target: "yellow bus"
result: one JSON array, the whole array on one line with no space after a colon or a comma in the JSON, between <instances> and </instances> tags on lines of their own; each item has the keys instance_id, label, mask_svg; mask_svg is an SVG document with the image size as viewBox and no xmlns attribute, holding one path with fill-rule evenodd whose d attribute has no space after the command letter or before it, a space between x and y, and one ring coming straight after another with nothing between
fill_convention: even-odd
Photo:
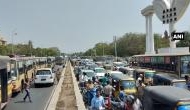
<instances>
[{"instance_id":1,"label":"yellow bus","mask_svg":"<svg viewBox=\"0 0 190 110\"><path fill-rule=\"evenodd\" d=\"M35 73L33 72L35 72L34 67L40 66L40 67L45 65L47 61L46 62L47 58L45 57L15 57L11 58L11 65L13 65L13 67L11 67L12 83L13 86L12 91L13 94L16 93L20 92L22 89L22 81L25 81L26 78L33 79Z\"/></svg>"},{"instance_id":2,"label":"yellow bus","mask_svg":"<svg viewBox=\"0 0 190 110\"><path fill-rule=\"evenodd\" d=\"M11 67L10 61L10 57L8 56L0 56L0 108L3 108L6 104L8 100L9 96L10 98L12 94L12 84L10 67Z\"/></svg>"}]
</instances>

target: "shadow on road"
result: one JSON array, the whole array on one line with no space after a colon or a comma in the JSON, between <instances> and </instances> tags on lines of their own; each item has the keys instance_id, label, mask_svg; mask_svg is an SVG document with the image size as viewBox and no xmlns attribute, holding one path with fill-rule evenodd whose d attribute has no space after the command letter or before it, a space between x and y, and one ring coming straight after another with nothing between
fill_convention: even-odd
<instances>
[{"instance_id":1,"label":"shadow on road","mask_svg":"<svg viewBox=\"0 0 190 110\"><path fill-rule=\"evenodd\" d=\"M25 101L21 100L23 101L19 100L21 101L17 101L13 103L29 103L29 101Z\"/></svg>"}]
</instances>

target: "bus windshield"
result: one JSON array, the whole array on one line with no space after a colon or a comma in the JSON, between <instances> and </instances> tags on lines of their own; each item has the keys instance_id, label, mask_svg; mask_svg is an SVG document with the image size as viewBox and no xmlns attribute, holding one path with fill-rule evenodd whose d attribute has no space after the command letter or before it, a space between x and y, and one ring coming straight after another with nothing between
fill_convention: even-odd
<instances>
[{"instance_id":1,"label":"bus windshield","mask_svg":"<svg viewBox=\"0 0 190 110\"><path fill-rule=\"evenodd\" d=\"M135 81L131 80L125 80L124 82L123 80L121 86L125 87L123 88L126 89L130 89L135 88Z\"/></svg>"},{"instance_id":2,"label":"bus windshield","mask_svg":"<svg viewBox=\"0 0 190 110\"><path fill-rule=\"evenodd\" d=\"M182 106L178 106L177 110L190 110L190 105L180 105Z\"/></svg>"}]
</instances>

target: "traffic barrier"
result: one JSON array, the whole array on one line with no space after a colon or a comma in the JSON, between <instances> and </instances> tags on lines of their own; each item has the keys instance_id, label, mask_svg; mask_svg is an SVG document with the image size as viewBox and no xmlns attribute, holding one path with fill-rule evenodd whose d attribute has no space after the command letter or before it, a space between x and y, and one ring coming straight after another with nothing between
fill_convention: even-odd
<instances>
[{"instance_id":1,"label":"traffic barrier","mask_svg":"<svg viewBox=\"0 0 190 110\"><path fill-rule=\"evenodd\" d=\"M86 110L83 100L82 95L80 92L77 81L76 80L73 70L72 65L71 67L71 63L69 63L71 68L72 75L74 88L75 93L75 97L76 101L77 110Z\"/></svg>"},{"instance_id":2,"label":"traffic barrier","mask_svg":"<svg viewBox=\"0 0 190 110\"><path fill-rule=\"evenodd\" d=\"M65 70L66 70L66 67L65 67L62 72L61 76L57 85L52 92L52 93L44 109L45 110L56 110L57 103L59 99L59 96L61 92L61 88L63 87L61 87L63 83ZM67 63L66 64L67 66Z\"/></svg>"}]
</instances>

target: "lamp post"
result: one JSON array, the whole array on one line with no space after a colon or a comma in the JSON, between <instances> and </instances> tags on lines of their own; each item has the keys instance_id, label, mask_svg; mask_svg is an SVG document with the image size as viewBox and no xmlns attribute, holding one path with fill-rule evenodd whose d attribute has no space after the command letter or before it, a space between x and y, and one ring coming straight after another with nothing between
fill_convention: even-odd
<instances>
[{"instance_id":1,"label":"lamp post","mask_svg":"<svg viewBox=\"0 0 190 110\"><path fill-rule=\"evenodd\" d=\"M114 42L115 52L115 56L117 62L117 47L116 40L116 36L114 36Z\"/></svg>"},{"instance_id":2,"label":"lamp post","mask_svg":"<svg viewBox=\"0 0 190 110\"><path fill-rule=\"evenodd\" d=\"M103 57L104 55L104 41L102 44L102 50L103 48L102 52Z\"/></svg>"}]
</instances>

